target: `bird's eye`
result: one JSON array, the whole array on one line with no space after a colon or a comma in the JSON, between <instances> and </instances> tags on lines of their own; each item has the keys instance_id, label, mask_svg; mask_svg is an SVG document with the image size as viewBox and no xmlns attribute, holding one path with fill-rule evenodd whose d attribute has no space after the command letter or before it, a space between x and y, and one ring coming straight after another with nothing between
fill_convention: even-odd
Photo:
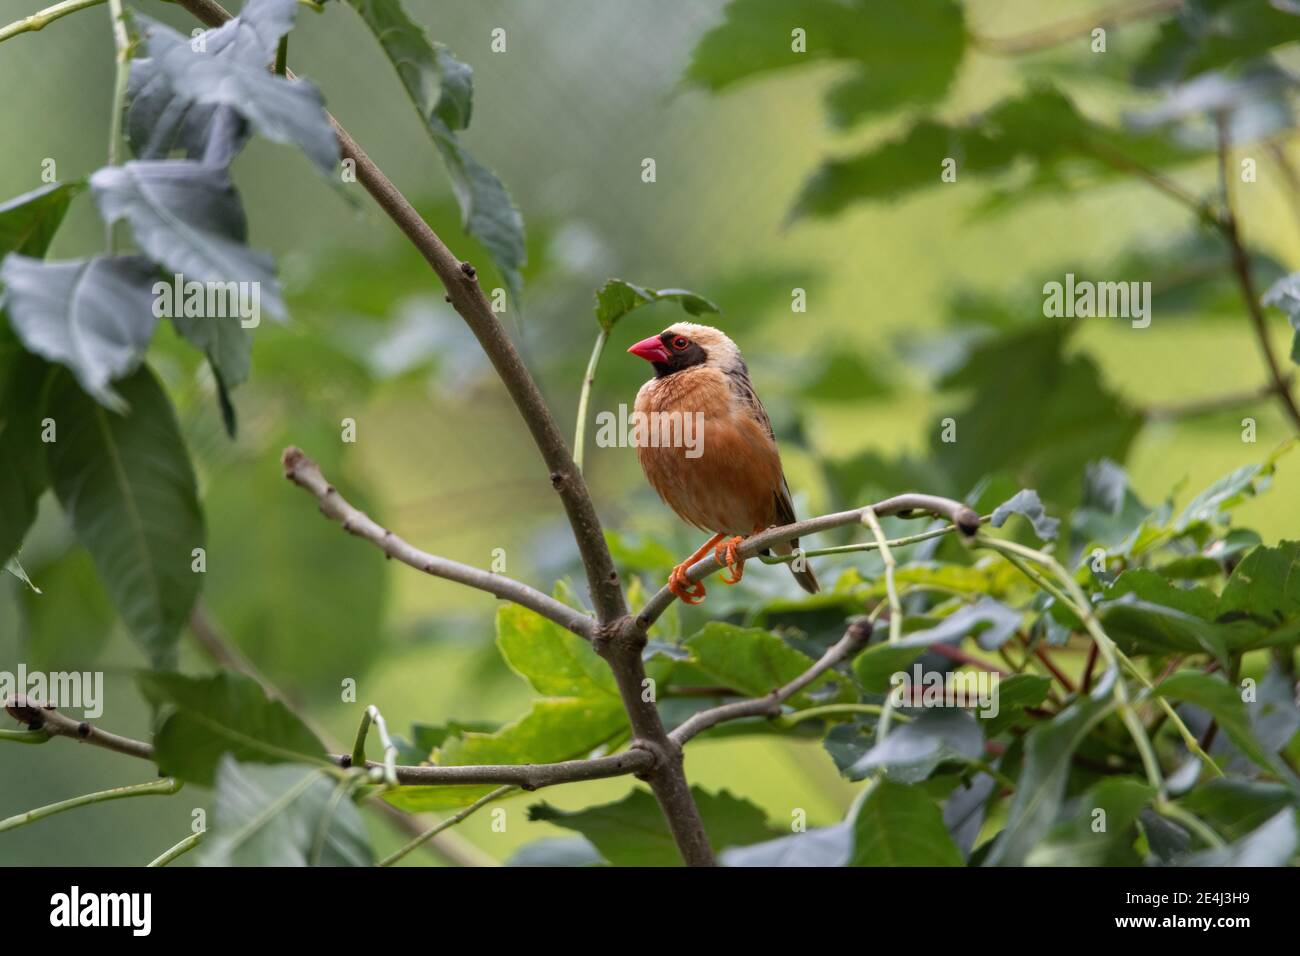
<instances>
[{"instance_id":1,"label":"bird's eye","mask_svg":"<svg viewBox=\"0 0 1300 956\"><path fill-rule=\"evenodd\" d=\"M680 351L684 350L688 347L689 341L684 337L679 336L672 340L672 347L676 350Z\"/></svg>"}]
</instances>

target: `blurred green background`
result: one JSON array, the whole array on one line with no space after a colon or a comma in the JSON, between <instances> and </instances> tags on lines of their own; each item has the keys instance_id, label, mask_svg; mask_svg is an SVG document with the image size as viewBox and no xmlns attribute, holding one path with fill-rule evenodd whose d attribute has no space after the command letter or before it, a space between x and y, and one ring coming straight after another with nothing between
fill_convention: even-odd
<instances>
[{"instance_id":1,"label":"blurred green background","mask_svg":"<svg viewBox=\"0 0 1300 956\"><path fill-rule=\"evenodd\" d=\"M567 433L593 336L592 293L610 275L653 287L685 286L718 302L782 437L787 473L802 515L835 505L821 465L870 451L885 460L926 454L934 421L960 408L911 357L933 351L961 291L1038 303L1042 281L1072 266L1102 270L1125 250L1187 234L1189 215L1145 185L1122 182L1076 197L1045 196L1000 216L978 215L978 188L938 188L893 204L856 205L834 219L783 222L802 181L821 160L898 133L902 114L840 134L829 128L820 100L838 67L814 65L713 96L680 84L693 44L721 18L722 0L647 4L624 0L417 2L407 12L475 69L475 115L466 142L508 184L527 221L530 259L523 305L504 316ZM251 242L278 257L293 322L256 331L252 380L234 393L242 428L234 443L221 430L209 372L162 326L151 357L178 407L199 474L210 539L203 602L215 624L336 738L350 740L365 704L377 703L397 733L414 721L514 718L532 696L495 652L491 599L419 575L340 533L279 475L279 450L297 443L378 520L423 548L484 568L504 548L508 573L542 587L577 569L563 516L521 423L428 269L356 185L332 190L297 152L255 139L232 170L250 219ZM42 160L55 159L60 180L86 175L103 163L113 74L108 9L98 7L0 45L0 180L5 198L39 186ZM0 579L0 666L106 671L105 728L147 738L149 715L130 678L144 658L114 620L105 595L48 497L22 558L41 596ZM485 288L497 284L484 256L464 238L442 168L383 55L353 11L334 3L324 15L301 14L290 45L290 66L322 87L328 106L460 256L481 265ZM1141 409L1262 385L1263 369L1239 299L1211 308L1155 316L1149 330L1103 319L1085 321L1069 348L1096 354L1107 386ZM22 828L0 838L0 864L143 864L188 832L190 811L208 796L195 788L174 799L107 803ZM1183 499L1239 465L1260 460L1289 430L1271 402L1142 428L1125 462L1142 499L1156 502L1185 479ZM744 794L779 822L801 807L815 826L839 819L852 795L819 745L749 738L693 744L687 766L693 783ZM0 818L57 799L147 778L147 766L66 742L0 749ZM687 553L698 542L646 488L630 449L587 447L587 470L606 526ZM671 304L639 310L617 328L592 399L593 414L631 401L647 370L623 349L679 317ZM1298 221L1275 176L1236 192L1247 238L1292 268L1300 258ZM1022 88L1018 64L971 53L942 112L958 119ZM1089 8L1088 3L981 0L967 5L969 23L983 35L1015 34ZM565 832L526 820L527 794L508 799L506 832L492 832L490 815L471 817L457 832L499 861L528 841ZM1296 461L1282 460L1277 490L1237 512L1271 542L1300 533ZM1044 63L1087 114L1113 120L1127 103L1121 88ZM103 227L84 196L55 240L51 259L98 249ZM876 381L811 391L807 382L830 356L857 356ZM564 809L617 798L630 784L617 780L550 790L545 799ZM794 593L785 571L754 567L739 593ZM186 31L194 24L174 6L143 0L135 7ZM1215 181L1212 159L1176 174L1199 192ZM182 669L198 673L212 666L193 641L182 641ZM33 12L31 0L0 0L2 23ZM369 814L380 854L400 839ZM1278 354L1290 351L1286 321L1272 312ZM1241 415L1257 418L1258 444L1242 443ZM807 290L807 314L790 312L793 288ZM358 702L339 701L343 679L358 681ZM507 30L506 53L489 51L494 27ZM641 182L644 157L656 159L657 182ZM340 441L344 418L356 420L357 442ZM714 587L715 610L737 596Z\"/></svg>"}]
</instances>

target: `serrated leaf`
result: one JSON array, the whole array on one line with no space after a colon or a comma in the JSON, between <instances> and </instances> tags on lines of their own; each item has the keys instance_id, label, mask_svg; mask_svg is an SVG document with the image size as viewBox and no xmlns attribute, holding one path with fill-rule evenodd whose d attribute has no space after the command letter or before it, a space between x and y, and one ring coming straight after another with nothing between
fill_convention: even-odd
<instances>
[{"instance_id":1,"label":"serrated leaf","mask_svg":"<svg viewBox=\"0 0 1300 956\"><path fill-rule=\"evenodd\" d=\"M789 646L778 636L760 628L743 628L723 622L711 622L682 644L692 652L693 663L713 679L750 697L761 697L791 681L814 664L812 659ZM789 700L793 706L806 706L809 702L808 691L822 686L834 677L828 674L821 677L807 689Z\"/></svg>"},{"instance_id":2,"label":"serrated leaf","mask_svg":"<svg viewBox=\"0 0 1300 956\"><path fill-rule=\"evenodd\" d=\"M506 604L498 609L496 622L498 647L507 663L540 693L547 696L619 699L617 686L608 666L583 638L532 611L514 604Z\"/></svg>"},{"instance_id":3,"label":"serrated leaf","mask_svg":"<svg viewBox=\"0 0 1300 956\"><path fill-rule=\"evenodd\" d=\"M1056 537L1059 526L1059 519L1049 517L1036 491L1028 489L1019 492L1012 498L1004 502L996 508L989 522L994 527L1002 527L1011 515L1018 514L1027 519L1040 539L1046 541L1052 540Z\"/></svg>"},{"instance_id":4,"label":"serrated leaf","mask_svg":"<svg viewBox=\"0 0 1300 956\"><path fill-rule=\"evenodd\" d=\"M5 303L10 325L27 350L70 369L83 389L100 403L120 412L128 406L112 387L112 382L133 372L141 362L156 325L151 288L156 274L152 263L140 256L96 257L89 259L49 262L11 253L0 264L0 281L5 287Z\"/></svg>"},{"instance_id":5,"label":"serrated leaf","mask_svg":"<svg viewBox=\"0 0 1300 956\"><path fill-rule=\"evenodd\" d=\"M422 29L405 14L399 0L348 0L379 41L438 150L449 175L467 233L482 244L492 258L513 300L519 302L523 288L520 271L526 262L523 219L501 180L464 148L457 135L468 127L472 110L472 69L454 57L444 45L430 42Z\"/></svg>"},{"instance_id":6,"label":"serrated leaf","mask_svg":"<svg viewBox=\"0 0 1300 956\"><path fill-rule=\"evenodd\" d=\"M173 709L155 735L155 759L162 774L204 785L211 785L226 754L243 763L325 762L325 748L312 731L280 701L269 699L257 682L236 673L221 673L210 677L192 678L173 672L140 673L137 679L145 696L154 702L170 705Z\"/></svg>"},{"instance_id":7,"label":"serrated leaf","mask_svg":"<svg viewBox=\"0 0 1300 956\"><path fill-rule=\"evenodd\" d=\"M806 182L789 215L791 219L833 216L857 201L892 201L911 192L941 184L941 162L946 158L954 159L959 177L1002 177L1028 164L1036 177L1058 191L1065 185L1060 176L1065 169L1091 174L1093 178L1116 176L1129 170L1115 163L1116 154L1147 168L1168 167L1192 160L1205 152L1171 145L1162 137L1111 128L1082 116L1069 99L1051 86L1038 86L1017 97L1010 98L964 123L949 125L922 118L899 138L891 139L856 156L828 161Z\"/></svg>"},{"instance_id":8,"label":"serrated leaf","mask_svg":"<svg viewBox=\"0 0 1300 956\"><path fill-rule=\"evenodd\" d=\"M529 807L529 818L579 832L594 845L602 857L615 866L681 866L681 858L655 798L646 789L636 788L620 801L575 811L563 811L543 802ZM777 834L769 828L763 811L751 803L724 790L714 794L693 786L692 793L715 853L730 847L765 842Z\"/></svg>"},{"instance_id":9,"label":"serrated leaf","mask_svg":"<svg viewBox=\"0 0 1300 956\"><path fill-rule=\"evenodd\" d=\"M849 866L962 866L964 862L961 854L948 832L939 809L919 787L879 780L872 788L853 821L854 844Z\"/></svg>"},{"instance_id":10,"label":"serrated leaf","mask_svg":"<svg viewBox=\"0 0 1300 956\"><path fill-rule=\"evenodd\" d=\"M216 774L211 824L197 859L202 866L373 866L374 859L365 825L353 801L339 791L339 783L316 767L298 765L268 767L242 763L227 755L222 758Z\"/></svg>"},{"instance_id":11,"label":"serrated leaf","mask_svg":"<svg viewBox=\"0 0 1300 956\"><path fill-rule=\"evenodd\" d=\"M132 412L125 417L110 413L87 397L65 373L54 378L47 413L57 424L57 440L46 445L50 481L77 538L91 555L108 592L131 634L156 667L174 658L176 641L198 594L202 575L192 571L193 549L205 547L204 521L197 499L194 473L170 402L147 366L117 383Z\"/></svg>"},{"instance_id":12,"label":"serrated leaf","mask_svg":"<svg viewBox=\"0 0 1300 956\"><path fill-rule=\"evenodd\" d=\"M0 323L0 563L9 560L20 546L36 515L39 498L48 483L43 445L40 441L44 384L54 370L41 359L24 351Z\"/></svg>"},{"instance_id":13,"label":"serrated leaf","mask_svg":"<svg viewBox=\"0 0 1300 956\"><path fill-rule=\"evenodd\" d=\"M223 165L242 143L236 131L215 157L209 152L211 123L223 113L194 107L229 108L249 122L260 135L275 142L297 145L323 172L330 173L338 163L339 144L328 119L319 89L301 77L290 80L269 71L279 37L290 29L297 9L297 0L250 0L239 16L204 34L197 43L149 17L135 15L148 45L149 59L134 61L133 69L142 71L135 88L150 95L134 120L127 116L133 143L143 143L141 155L161 155L163 150L179 144L191 157L201 154ZM165 82L173 98L168 103L156 84ZM157 126L149 131L149 120L156 117Z\"/></svg>"},{"instance_id":14,"label":"serrated leaf","mask_svg":"<svg viewBox=\"0 0 1300 956\"><path fill-rule=\"evenodd\" d=\"M703 36L695 48L685 81L716 91L759 74L829 60L855 66L852 77L833 88L827 99L833 121L845 126L866 115L906 105L933 103L947 93L965 49L966 36L961 7L952 0L853 0L847 4L837 0L735 0L726 8L724 22ZM794 50L794 29L804 30L805 50Z\"/></svg>"},{"instance_id":15,"label":"serrated leaf","mask_svg":"<svg viewBox=\"0 0 1300 956\"><path fill-rule=\"evenodd\" d=\"M596 293L595 313L597 321L606 332L611 331L616 324L629 313L643 306L662 301L676 301L689 315L698 316L721 311L715 304L699 295L684 289L667 289L657 290L636 285L618 278L611 278Z\"/></svg>"},{"instance_id":16,"label":"serrated leaf","mask_svg":"<svg viewBox=\"0 0 1300 956\"><path fill-rule=\"evenodd\" d=\"M979 758L983 748L983 736L978 723L971 715L957 708L934 708L926 710L913 720L895 728L843 773L851 780L862 779L875 771L883 772L890 781L907 784L918 783L928 778L939 764L948 760L963 762Z\"/></svg>"},{"instance_id":17,"label":"serrated leaf","mask_svg":"<svg viewBox=\"0 0 1300 956\"><path fill-rule=\"evenodd\" d=\"M246 245L247 227L242 205L226 170L187 160L168 161L133 161L120 166L103 167L90 177L91 188L105 222L127 221L140 248L174 277L178 273L184 280L208 283L254 283L259 289L260 302L272 316L283 319L285 312L271 257ZM210 321L238 321L234 316L205 316Z\"/></svg>"}]
</instances>

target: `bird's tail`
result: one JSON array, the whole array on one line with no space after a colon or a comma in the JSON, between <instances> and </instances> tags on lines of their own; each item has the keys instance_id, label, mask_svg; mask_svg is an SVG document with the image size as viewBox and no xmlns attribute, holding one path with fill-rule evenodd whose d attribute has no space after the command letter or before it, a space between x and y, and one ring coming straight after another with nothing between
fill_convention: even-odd
<instances>
[{"instance_id":1,"label":"bird's tail","mask_svg":"<svg viewBox=\"0 0 1300 956\"><path fill-rule=\"evenodd\" d=\"M795 580L807 593L814 594L819 592L820 587L816 577L807 559L802 556L788 565ZM799 540L795 539L787 543L774 546L773 550L782 555L789 554L799 546Z\"/></svg>"}]
</instances>

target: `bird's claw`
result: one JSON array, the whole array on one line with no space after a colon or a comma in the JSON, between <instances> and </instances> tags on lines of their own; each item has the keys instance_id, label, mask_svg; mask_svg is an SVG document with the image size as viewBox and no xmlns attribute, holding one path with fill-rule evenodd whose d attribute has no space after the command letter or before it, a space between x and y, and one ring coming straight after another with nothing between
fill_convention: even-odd
<instances>
[{"instance_id":1,"label":"bird's claw","mask_svg":"<svg viewBox=\"0 0 1300 956\"><path fill-rule=\"evenodd\" d=\"M734 585L742 579L744 571L744 560L739 557L737 552L740 545L745 539L739 535L719 543L715 549L715 557L719 565L726 568L730 576L724 576L721 580L730 585Z\"/></svg>"},{"instance_id":2,"label":"bird's claw","mask_svg":"<svg viewBox=\"0 0 1300 956\"><path fill-rule=\"evenodd\" d=\"M706 593L705 588L702 582L691 581L685 574L690 562L686 562L673 568L668 579L668 587L671 593L684 603L691 605L696 605L702 602Z\"/></svg>"}]
</instances>

